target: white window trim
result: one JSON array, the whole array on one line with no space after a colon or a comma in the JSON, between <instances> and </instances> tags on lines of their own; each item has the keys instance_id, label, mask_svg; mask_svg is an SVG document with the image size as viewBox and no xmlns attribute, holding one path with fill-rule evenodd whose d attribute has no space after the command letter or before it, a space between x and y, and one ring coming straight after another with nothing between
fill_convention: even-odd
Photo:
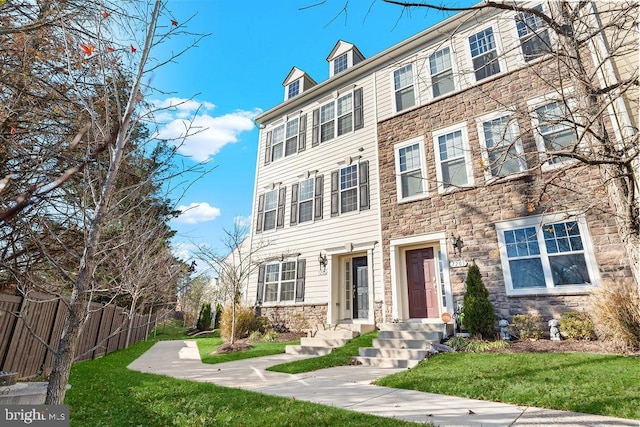
<instances>
[{"instance_id":1,"label":"white window trim","mask_svg":"<svg viewBox=\"0 0 640 427\"><path fill-rule=\"evenodd\" d=\"M297 220L297 225L302 225L315 222L315 213L316 181L317 177L314 175L307 178L300 179L298 182L298 192L297 211L298 215ZM313 192L310 200L311 202L311 219L303 222L300 220L301 208L302 201L300 194L302 186L301 187L301 183L308 180L312 180L312 188Z\"/></svg>"},{"instance_id":2,"label":"white window trim","mask_svg":"<svg viewBox=\"0 0 640 427\"><path fill-rule=\"evenodd\" d=\"M266 263L265 268L265 278L263 286L263 306L277 305L288 304L294 304L295 302L296 283L297 279L298 267L297 259L285 259L282 261ZM294 269L293 290L293 298L289 300L281 300L282 278L282 265L289 262L293 262L295 267ZM277 299L273 301L266 301L267 288L267 284L274 283L276 282L267 282L266 277L266 269L268 265L279 265L277 287Z\"/></svg>"},{"instance_id":3,"label":"white window trim","mask_svg":"<svg viewBox=\"0 0 640 427\"><path fill-rule=\"evenodd\" d=\"M319 133L318 137L320 145L321 144L327 143L333 140L355 132L355 96L354 94L355 90L349 90L342 93L336 92L332 99L321 103L318 108L320 116L319 119ZM338 100L347 96L351 94L351 112L347 114L351 114L351 130L342 134L338 135L338 118L347 115L338 116ZM333 104L333 119L334 127L333 136L329 139L322 141L321 135L322 125L329 122L321 122L321 114L322 108L329 104Z\"/></svg>"},{"instance_id":4,"label":"white window trim","mask_svg":"<svg viewBox=\"0 0 640 427\"><path fill-rule=\"evenodd\" d=\"M497 111L476 118L476 124L481 151L485 180L486 184L500 180L506 180L519 177L526 173L527 167L522 139L518 122L515 118L515 113L507 111ZM514 127L515 133L518 136L515 145L516 152L519 158L520 172L502 176L493 176L491 170L488 150L484 133L484 123L490 121L502 118L507 117L511 118L509 125Z\"/></svg>"},{"instance_id":5,"label":"white window trim","mask_svg":"<svg viewBox=\"0 0 640 427\"><path fill-rule=\"evenodd\" d=\"M440 45L435 49L429 51L426 56L424 64L424 68L427 72L426 82L428 87L428 99L435 100L449 96L457 92L461 89L461 84L458 70L457 57L453 44L448 44L446 45ZM433 96L433 81L430 66L430 57L437 52L449 47L452 70L452 76L454 85L454 89L446 94L442 94L436 97Z\"/></svg>"},{"instance_id":6,"label":"white window trim","mask_svg":"<svg viewBox=\"0 0 640 427\"><path fill-rule=\"evenodd\" d=\"M278 228L277 223L278 219L277 216L279 200L280 190L279 186L264 192L264 207L262 221L262 233L269 232L274 232ZM272 193L270 192L275 192L276 196L276 206L274 210L275 214L275 218L274 227L267 229L265 228L266 222L266 215L267 211L266 207L267 199L267 194Z\"/></svg>"},{"instance_id":7,"label":"white window trim","mask_svg":"<svg viewBox=\"0 0 640 427\"><path fill-rule=\"evenodd\" d=\"M570 109L575 107L576 102L570 98L575 94L572 86L568 88L562 89L564 93L550 93L527 101L527 105L533 128L532 128L539 159L542 162L541 171L548 171L560 168L566 167L577 162L575 159L568 159L555 163L549 163L547 159L546 148L544 140L538 130L540 123L537 117L536 109L548 104L567 101ZM579 142L581 138L581 135L577 133L576 137Z\"/></svg>"},{"instance_id":8,"label":"white window trim","mask_svg":"<svg viewBox=\"0 0 640 427\"><path fill-rule=\"evenodd\" d=\"M544 54L537 58L527 61L525 59L524 53L522 50L522 44L517 30L516 17L521 12L517 12L513 17L511 36L517 45L518 56L516 55L518 66L528 66L549 58L552 54L551 52ZM556 34L547 25L546 28L550 40L550 44L553 46L557 45L558 40ZM547 6L544 2L542 2L529 6L532 8L541 4L543 13L550 14L550 12Z\"/></svg>"},{"instance_id":9,"label":"white window trim","mask_svg":"<svg viewBox=\"0 0 640 427\"><path fill-rule=\"evenodd\" d=\"M432 132L436 166L438 193L444 194L456 191L460 189L474 186L474 180L472 164L472 159L468 137L467 123L466 122L460 123ZM458 187L454 186L445 190L444 186L442 168L440 157L440 153L438 139L441 136L461 130L462 137L464 148L464 157L466 170L468 178L468 183L464 186Z\"/></svg>"},{"instance_id":10,"label":"white window trim","mask_svg":"<svg viewBox=\"0 0 640 427\"><path fill-rule=\"evenodd\" d=\"M467 59L469 66L469 72L473 78L472 85L485 83L499 76L504 75L507 71L507 64L504 55L504 50L502 45L501 34L498 30L500 26L493 24L474 28L473 31L469 32L463 37ZM480 80L476 80L475 70L473 64L473 58L471 51L471 46L469 41L469 37L489 28L493 29L492 30L496 46L496 56L499 65L500 71L497 73Z\"/></svg>"},{"instance_id":11,"label":"white window trim","mask_svg":"<svg viewBox=\"0 0 640 427\"><path fill-rule=\"evenodd\" d=\"M572 213L528 217L495 223L500 257L505 285L506 293L509 296L534 295L583 294L588 293L595 287L600 285L600 277L591 237L584 216ZM518 228L535 226L538 234L540 228L546 224L558 223L572 221L578 222L578 224L583 245L583 251L587 267L592 283L588 284L570 286L566 285L554 287L552 282L547 277L547 288L514 289L512 282L508 256L504 239L504 231ZM543 264L545 279L550 273L547 267L549 257L542 241L540 245L541 251L540 258L544 257Z\"/></svg>"},{"instance_id":12,"label":"white window trim","mask_svg":"<svg viewBox=\"0 0 640 427\"><path fill-rule=\"evenodd\" d=\"M341 166L338 170L338 205L339 213L342 217L342 215L356 214L360 212L360 201L361 197L360 190L360 170L359 163L353 163ZM356 174L356 183L355 187L350 187L346 190L343 190L341 184L342 183L341 174L342 170L354 166L355 166ZM343 191L347 191L352 189L355 188L356 192L356 209L344 212L342 208L342 195Z\"/></svg>"},{"instance_id":13,"label":"white window trim","mask_svg":"<svg viewBox=\"0 0 640 427\"><path fill-rule=\"evenodd\" d=\"M390 82L391 94L393 101L394 114L404 113L420 106L420 91L418 85L417 71L416 62L412 60L393 68L390 73ZM399 111L398 106L396 100L396 93L394 76L395 72L408 65L411 65L412 71L412 84L414 92L414 98L415 102L413 106L400 110Z\"/></svg>"},{"instance_id":14,"label":"white window trim","mask_svg":"<svg viewBox=\"0 0 640 427\"><path fill-rule=\"evenodd\" d=\"M394 145L395 165L396 186L397 192L397 199L398 203L404 203L427 198L429 197L428 191L427 172L424 144L424 137L420 136ZM406 147L416 145L416 143L419 147L420 163L420 167L422 178L422 194L406 197L402 197L402 184L400 168L400 161L399 150Z\"/></svg>"},{"instance_id":15,"label":"white window trim","mask_svg":"<svg viewBox=\"0 0 640 427\"><path fill-rule=\"evenodd\" d=\"M287 117L283 120L274 125L271 129L272 135L278 127L283 127L282 155L282 156L276 159L274 157L275 150L274 149L275 145L272 139L271 152L271 163L277 162L294 155L297 154L298 150L300 131L300 121L301 116L299 115L293 117ZM288 155L286 154L287 130L287 124L294 120L298 120L298 130L295 136L296 140L296 148L295 152Z\"/></svg>"},{"instance_id":16,"label":"white window trim","mask_svg":"<svg viewBox=\"0 0 640 427\"><path fill-rule=\"evenodd\" d=\"M301 94L302 90L302 79L300 78L293 81L287 85L287 99L291 99ZM291 96L290 93L290 88L297 83L298 87L297 93L296 94Z\"/></svg>"}]
</instances>

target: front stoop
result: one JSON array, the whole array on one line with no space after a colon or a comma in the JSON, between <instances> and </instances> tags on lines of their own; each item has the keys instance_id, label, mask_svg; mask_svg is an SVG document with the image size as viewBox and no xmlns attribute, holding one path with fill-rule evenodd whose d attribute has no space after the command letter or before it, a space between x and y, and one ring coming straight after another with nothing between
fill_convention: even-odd
<instances>
[{"instance_id":1,"label":"front stoop","mask_svg":"<svg viewBox=\"0 0 640 427\"><path fill-rule=\"evenodd\" d=\"M439 342L443 336L443 326L439 324L407 323L389 323L381 325L377 340L373 340L373 348L359 348L359 356L353 358L354 363L379 367L412 368L428 356L432 341Z\"/></svg>"},{"instance_id":2,"label":"front stoop","mask_svg":"<svg viewBox=\"0 0 640 427\"><path fill-rule=\"evenodd\" d=\"M343 346L352 339L358 336L362 333L368 332L376 328L372 325L358 324L338 324L336 325L317 325L314 329L307 332L308 337L301 339L300 345L289 345L285 347L285 354L297 354L314 355L319 356L328 354L335 348Z\"/></svg>"}]
</instances>

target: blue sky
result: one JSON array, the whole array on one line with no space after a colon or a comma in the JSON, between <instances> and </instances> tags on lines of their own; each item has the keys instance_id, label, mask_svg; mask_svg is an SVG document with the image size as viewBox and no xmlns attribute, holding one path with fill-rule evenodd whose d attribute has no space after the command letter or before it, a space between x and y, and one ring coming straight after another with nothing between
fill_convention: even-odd
<instances>
[{"instance_id":1,"label":"blue sky","mask_svg":"<svg viewBox=\"0 0 640 427\"><path fill-rule=\"evenodd\" d=\"M158 70L153 76L152 85L165 93L155 95L153 101L159 105L177 105L180 101L191 99L161 117L163 124L160 132L163 139L178 136L184 129L183 120L196 114L194 123L203 130L186 140L180 151L187 156L186 162L208 160L213 171L190 187L181 197L179 204L184 213L170 224L178 233L174 242L177 255L186 260L191 259L190 251L195 244L205 244L222 251L221 240L223 229L232 229L235 221L249 221L251 214L258 134L253 118L283 101L284 93L282 83L293 66L303 70L319 83L328 78L329 69L326 58L338 40L352 42L368 58L446 18L442 12L419 8L408 11L380 0L293 0L236 2L225 0L169 0L168 7L180 25L196 14L187 25L188 31L211 34L177 61ZM448 6L473 3L463 0L446 2ZM166 45L162 49L176 49L181 39Z\"/></svg>"}]
</instances>

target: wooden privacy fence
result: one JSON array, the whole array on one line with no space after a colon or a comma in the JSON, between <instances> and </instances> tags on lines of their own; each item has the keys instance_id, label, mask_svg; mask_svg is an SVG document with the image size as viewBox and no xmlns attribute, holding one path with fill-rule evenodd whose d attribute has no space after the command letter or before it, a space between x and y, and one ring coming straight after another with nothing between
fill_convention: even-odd
<instances>
[{"instance_id":1,"label":"wooden privacy fence","mask_svg":"<svg viewBox=\"0 0 640 427\"><path fill-rule=\"evenodd\" d=\"M41 373L48 374L53 364L53 354L44 343L48 344L51 348L57 349L68 310L67 305L68 299L49 296L41 294L27 297L0 294L0 371L18 372L20 378L33 377ZM157 322L162 313L151 313L147 315L136 314L128 320L128 310L111 304L107 305L91 302L88 319L83 328L75 357L76 361L89 360L99 357L125 347L128 329L132 329L128 345L133 344L146 338L153 324Z\"/></svg>"}]
</instances>

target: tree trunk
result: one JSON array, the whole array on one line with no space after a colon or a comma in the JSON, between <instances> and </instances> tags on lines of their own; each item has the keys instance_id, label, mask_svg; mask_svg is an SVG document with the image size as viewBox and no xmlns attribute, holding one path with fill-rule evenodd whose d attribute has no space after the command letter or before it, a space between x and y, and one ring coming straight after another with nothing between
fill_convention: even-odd
<instances>
[{"instance_id":1,"label":"tree trunk","mask_svg":"<svg viewBox=\"0 0 640 427\"><path fill-rule=\"evenodd\" d=\"M232 300L232 317L231 338L231 344L235 344L236 326L236 309L235 298L233 302Z\"/></svg>"}]
</instances>

